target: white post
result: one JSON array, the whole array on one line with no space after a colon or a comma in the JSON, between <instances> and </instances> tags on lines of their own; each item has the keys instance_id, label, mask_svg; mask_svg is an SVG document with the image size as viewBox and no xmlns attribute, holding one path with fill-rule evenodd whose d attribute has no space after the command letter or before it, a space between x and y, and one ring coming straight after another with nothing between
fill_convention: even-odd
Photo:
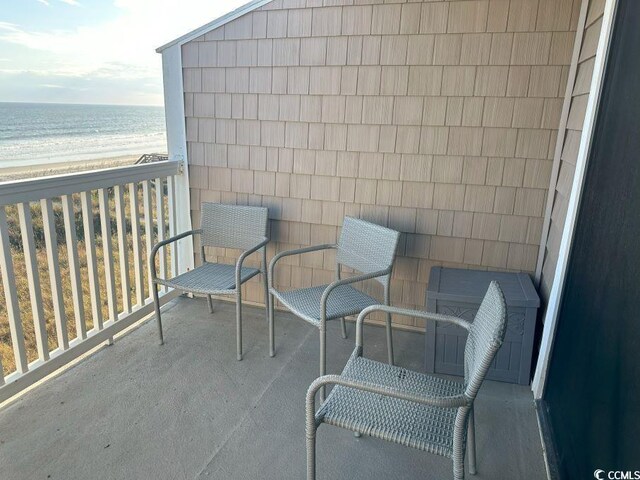
<instances>
[{"instance_id":1,"label":"white post","mask_svg":"<svg viewBox=\"0 0 640 480\"><path fill-rule=\"evenodd\" d=\"M35 240L33 231L31 211L29 202L25 202L17 205L23 246L27 277L29 288L30 300L37 346L38 356L40 360L45 361L49 359L49 351L47 338L46 321L44 313L36 252Z\"/></svg>"},{"instance_id":2,"label":"white post","mask_svg":"<svg viewBox=\"0 0 640 480\"><path fill-rule=\"evenodd\" d=\"M41 205L45 243L50 280L55 323L58 343L58 347L64 350L69 348L68 338L67 321L65 311L61 277L59 263L59 248L55 226L55 220L52 203L51 199L41 199Z\"/></svg>"},{"instance_id":3,"label":"white post","mask_svg":"<svg viewBox=\"0 0 640 480\"><path fill-rule=\"evenodd\" d=\"M126 220L124 196L124 187L120 185L115 185L114 190L115 210L117 227L119 263L120 272L123 308L124 313L131 313L130 285L128 251L128 245L126 231Z\"/></svg>"},{"instance_id":4,"label":"white post","mask_svg":"<svg viewBox=\"0 0 640 480\"><path fill-rule=\"evenodd\" d=\"M4 206L0 206L0 272L5 295L5 299L12 344L15 360L16 368L18 372L25 373L29 370L24 338L24 334L18 301L17 290L15 286L15 276L11 249L9 241L9 232L5 208ZM1 377L3 372L0 372Z\"/></svg>"},{"instance_id":5,"label":"white post","mask_svg":"<svg viewBox=\"0 0 640 480\"><path fill-rule=\"evenodd\" d=\"M93 209L92 196L90 191L84 191L80 193L81 199L81 205L83 220L84 238L89 285L93 324L93 328L96 332L102 330L103 326L102 308L100 291L95 242L94 220Z\"/></svg>"},{"instance_id":6,"label":"white post","mask_svg":"<svg viewBox=\"0 0 640 480\"><path fill-rule=\"evenodd\" d=\"M133 253L136 291L136 305L140 308L144 306L145 302L143 264L146 263L142 253L142 248L140 226L140 220L138 200L139 196L137 183L129 183L130 206L132 235Z\"/></svg>"},{"instance_id":7,"label":"white post","mask_svg":"<svg viewBox=\"0 0 640 480\"><path fill-rule=\"evenodd\" d=\"M164 94L168 155L170 161L182 162L182 173L175 177L175 186L176 232L180 233L191 229L191 215L186 136L184 98L181 50L181 44L176 44L162 51ZM193 244L192 239L188 238L178 241L175 251L177 255L178 271L173 273L182 273L194 267Z\"/></svg>"}]
</instances>

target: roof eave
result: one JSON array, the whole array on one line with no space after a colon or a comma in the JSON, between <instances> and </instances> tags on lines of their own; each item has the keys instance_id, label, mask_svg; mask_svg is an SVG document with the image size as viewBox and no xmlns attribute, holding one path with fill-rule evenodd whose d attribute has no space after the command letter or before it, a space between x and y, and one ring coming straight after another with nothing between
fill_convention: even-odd
<instances>
[{"instance_id":1,"label":"roof eave","mask_svg":"<svg viewBox=\"0 0 640 480\"><path fill-rule=\"evenodd\" d=\"M169 48L176 45L182 45L209 32L222 26L274 0L252 0L251 2L247 3L228 13L188 33L165 44L157 48L155 52L160 53Z\"/></svg>"}]
</instances>

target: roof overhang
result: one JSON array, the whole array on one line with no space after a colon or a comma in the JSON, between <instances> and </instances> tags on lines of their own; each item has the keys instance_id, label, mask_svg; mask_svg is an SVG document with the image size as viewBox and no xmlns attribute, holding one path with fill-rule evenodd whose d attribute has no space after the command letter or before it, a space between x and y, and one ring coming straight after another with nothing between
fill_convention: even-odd
<instances>
[{"instance_id":1,"label":"roof overhang","mask_svg":"<svg viewBox=\"0 0 640 480\"><path fill-rule=\"evenodd\" d=\"M216 29L272 1L273 0L252 0L252 1L192 31L157 48L155 52L160 53L173 46L182 45L211 31Z\"/></svg>"}]
</instances>

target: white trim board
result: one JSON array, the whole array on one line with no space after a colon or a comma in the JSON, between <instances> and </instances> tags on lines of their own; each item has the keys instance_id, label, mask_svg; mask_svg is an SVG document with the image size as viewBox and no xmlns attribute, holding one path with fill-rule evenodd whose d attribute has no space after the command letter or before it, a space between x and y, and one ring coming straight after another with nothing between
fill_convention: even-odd
<instances>
[{"instance_id":1,"label":"white trim board","mask_svg":"<svg viewBox=\"0 0 640 480\"><path fill-rule=\"evenodd\" d=\"M613 30L617 0L606 0L601 30L597 49L588 102L584 120L574 178L566 216L554 278L545 316L543 333L539 356L532 386L535 399L541 399L545 389L564 286L584 183L586 170L592 142L609 52L609 47Z\"/></svg>"},{"instance_id":2,"label":"white trim board","mask_svg":"<svg viewBox=\"0 0 640 480\"><path fill-rule=\"evenodd\" d=\"M176 220L176 233L191 230L191 218L189 175L186 134L184 97L183 88L182 61L181 47L179 43L162 50L162 59L167 145L169 161L176 162L182 162L182 173L175 176L175 196ZM193 242L189 239L183 239L177 242L178 262L178 272L181 273L194 268Z\"/></svg>"},{"instance_id":3,"label":"white trim board","mask_svg":"<svg viewBox=\"0 0 640 480\"><path fill-rule=\"evenodd\" d=\"M542 272L551 223L551 218L553 210L561 161L562 152L566 136L567 124L574 91L581 48L583 40L589 4L589 0L582 0L581 10L579 16L574 45L561 116L557 137L550 181L546 204L544 219L535 272L535 284L539 289L542 277Z\"/></svg>"},{"instance_id":4,"label":"white trim board","mask_svg":"<svg viewBox=\"0 0 640 480\"><path fill-rule=\"evenodd\" d=\"M180 46L211 31L220 27L274 0L254 0L222 16L192 31L157 48L155 52L160 53L173 46L178 45Z\"/></svg>"}]
</instances>

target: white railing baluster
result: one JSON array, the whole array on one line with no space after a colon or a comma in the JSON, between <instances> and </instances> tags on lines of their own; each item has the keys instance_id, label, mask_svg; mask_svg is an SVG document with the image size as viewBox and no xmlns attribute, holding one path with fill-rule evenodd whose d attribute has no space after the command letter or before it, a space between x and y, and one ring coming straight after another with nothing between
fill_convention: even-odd
<instances>
[{"instance_id":1,"label":"white railing baluster","mask_svg":"<svg viewBox=\"0 0 640 480\"><path fill-rule=\"evenodd\" d=\"M138 190L136 182L129 184L130 207L131 215L132 238L134 265L136 292L136 300L138 308L144 305L145 298L143 268L143 262L140 227L140 221L138 201Z\"/></svg>"},{"instance_id":2,"label":"white railing baluster","mask_svg":"<svg viewBox=\"0 0 640 480\"><path fill-rule=\"evenodd\" d=\"M153 222L151 204L151 190L149 180L142 181L143 189L143 210L145 225L146 262L148 267L147 269L148 283L148 299L152 296L153 283L151 275L150 258L150 254L153 247Z\"/></svg>"},{"instance_id":3,"label":"white railing baluster","mask_svg":"<svg viewBox=\"0 0 640 480\"><path fill-rule=\"evenodd\" d=\"M105 272L106 290L109 314L110 319L114 321L118 320L117 304L115 284L113 254L108 193L106 188L98 189L98 194L102 241L103 251L103 257Z\"/></svg>"},{"instance_id":4,"label":"white railing baluster","mask_svg":"<svg viewBox=\"0 0 640 480\"><path fill-rule=\"evenodd\" d=\"M44 314L37 258L36 253L35 240L33 230L30 204L25 202L17 205L25 262L33 320L36 339L36 346L39 360L45 361L49 359L49 351L47 337L46 322Z\"/></svg>"},{"instance_id":5,"label":"white railing baluster","mask_svg":"<svg viewBox=\"0 0 640 480\"><path fill-rule=\"evenodd\" d=\"M6 376L0 360L0 403L106 342L112 343L113 337L154 312L151 300L151 277L145 278L145 264L149 273L149 255L155 242L175 233L186 212L177 215L177 177L181 172L180 163L164 161L146 164L4 182L0 182L0 270L5 298L5 310L0 321L8 321L11 337L4 346L12 349L15 362L11 358L11 370ZM38 260L46 253L58 348L49 350L50 336L47 331L49 288L44 284ZM188 259L180 249L187 244L181 242L164 252L158 275L178 272L178 252ZM43 246L36 242L35 220L29 208L36 202L41 206L44 231ZM76 193L80 195L84 240L78 239L75 198ZM11 228L19 224L23 248L14 252ZM129 246L126 197L127 185L129 189L133 248ZM31 310L35 326L24 329L20 306ZM19 304L19 289L28 283L30 307ZM165 288L159 296L162 305L180 293ZM16 278L15 263L21 260L24 251L25 278ZM71 307L74 311L76 335L73 339L67 319ZM63 223L66 249L61 251L57 235ZM101 228L96 232L94 213L100 210ZM104 254L105 277L101 279L103 266L98 264L98 253ZM103 247L99 252L96 247L96 233L101 234ZM107 294L109 320L101 302ZM89 290L90 304L85 305L84 287ZM86 250L87 278L84 271L83 245ZM59 219L56 202L61 199L62 215ZM123 310L119 309L120 286L123 294ZM118 265L113 263L116 247L119 251ZM131 298L131 287L135 282L136 298ZM110 225L114 214L112 201L115 205L115 226ZM116 267L120 267L120 278L116 279ZM89 330L89 317L91 313L93 329ZM74 301L65 309L64 300ZM114 198L110 199L110 188L114 188ZM13 205L11 216L5 208ZM69 272L63 259L66 252ZM145 225L143 232L141 223L143 213ZM38 359L30 358L36 350ZM70 290L70 298L66 298L66 289ZM135 274L129 273L130 264Z\"/></svg>"},{"instance_id":6,"label":"white railing baluster","mask_svg":"<svg viewBox=\"0 0 640 480\"><path fill-rule=\"evenodd\" d=\"M41 205L45 242L52 296L55 324L58 343L58 347L65 350L68 349L68 332L64 305L59 264L59 254L56 229L55 228L55 219L51 199L41 199Z\"/></svg>"},{"instance_id":7,"label":"white railing baluster","mask_svg":"<svg viewBox=\"0 0 640 480\"><path fill-rule=\"evenodd\" d=\"M76 338L86 339L86 329L85 316L83 300L79 258L78 254L74 204L72 195L63 195L61 198L62 204L69 271L69 276L71 284L72 297L76 329Z\"/></svg>"},{"instance_id":8,"label":"white railing baluster","mask_svg":"<svg viewBox=\"0 0 640 480\"><path fill-rule=\"evenodd\" d=\"M156 205L157 212L156 216L157 224L157 241L160 242L164 240L165 236L165 217L163 197L163 182L161 178L157 178L155 181ZM158 253L159 261L159 276L163 278L168 278L167 273L166 248L162 248ZM162 285L162 291L166 291L167 287Z\"/></svg>"},{"instance_id":9,"label":"white railing baluster","mask_svg":"<svg viewBox=\"0 0 640 480\"><path fill-rule=\"evenodd\" d=\"M95 242L94 219L91 192L84 190L81 194L81 206L82 210L85 248L86 252L92 314L93 322L95 330L102 330L103 326L103 322L97 263Z\"/></svg>"},{"instance_id":10,"label":"white railing baluster","mask_svg":"<svg viewBox=\"0 0 640 480\"><path fill-rule=\"evenodd\" d=\"M123 189L121 185L116 185L114 189L115 206L118 237L118 242L121 284L123 301L123 312L127 313L131 313L130 283L129 272L128 249L128 245L126 233L126 222Z\"/></svg>"},{"instance_id":11,"label":"white railing baluster","mask_svg":"<svg viewBox=\"0 0 640 480\"><path fill-rule=\"evenodd\" d=\"M28 370L28 364L23 331L17 295L11 250L9 240L9 235L5 208L0 206L0 268L5 296L6 307L10 329L12 344L17 371L25 374Z\"/></svg>"},{"instance_id":12,"label":"white railing baluster","mask_svg":"<svg viewBox=\"0 0 640 480\"><path fill-rule=\"evenodd\" d=\"M169 227L169 236L171 237L176 235L176 216L175 193L175 181L174 177L170 176L167 179L167 193L168 205ZM171 245L171 276L175 276L178 275L178 258L177 251L179 243L177 242Z\"/></svg>"}]
</instances>

